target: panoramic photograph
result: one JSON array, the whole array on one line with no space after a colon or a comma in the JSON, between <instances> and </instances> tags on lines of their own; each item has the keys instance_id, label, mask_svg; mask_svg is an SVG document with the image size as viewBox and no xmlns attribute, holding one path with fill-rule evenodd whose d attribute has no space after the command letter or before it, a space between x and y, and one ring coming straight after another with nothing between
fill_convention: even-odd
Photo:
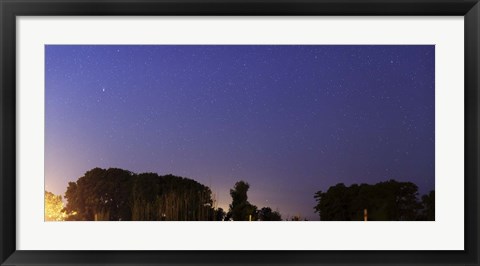
<instances>
[{"instance_id":1,"label":"panoramic photograph","mask_svg":"<svg viewBox=\"0 0 480 266\"><path fill-rule=\"evenodd\" d=\"M45 148L44 203L45 221L214 221L218 222L305 221L435 221L435 45L45 45Z\"/></svg>"}]
</instances>

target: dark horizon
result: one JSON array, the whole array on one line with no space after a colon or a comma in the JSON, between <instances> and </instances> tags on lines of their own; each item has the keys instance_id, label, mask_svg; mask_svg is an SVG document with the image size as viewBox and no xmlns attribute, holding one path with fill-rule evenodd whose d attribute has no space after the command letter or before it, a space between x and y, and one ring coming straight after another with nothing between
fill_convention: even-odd
<instances>
[{"instance_id":1,"label":"dark horizon","mask_svg":"<svg viewBox=\"0 0 480 266\"><path fill-rule=\"evenodd\" d=\"M210 187L221 207L227 210L231 200L229 191L239 179L250 183L249 201L259 207L268 206L279 211L285 218L300 214L310 220L319 220L314 211L314 193L338 184L375 183L392 179L418 184L421 195L435 188L435 105L435 47L431 45L326 45L46 45L45 189L63 197L68 181L75 181L88 170L95 167L128 169L137 173L150 172L188 177Z\"/></svg>"}]
</instances>

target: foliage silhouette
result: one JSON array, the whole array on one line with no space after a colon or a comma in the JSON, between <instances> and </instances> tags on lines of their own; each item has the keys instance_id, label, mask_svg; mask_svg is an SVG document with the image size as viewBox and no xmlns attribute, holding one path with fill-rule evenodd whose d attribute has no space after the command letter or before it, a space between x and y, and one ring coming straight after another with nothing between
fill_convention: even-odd
<instances>
[{"instance_id":1,"label":"foliage silhouette","mask_svg":"<svg viewBox=\"0 0 480 266\"><path fill-rule=\"evenodd\" d=\"M258 211L258 219L261 221L280 221L282 220L281 215L278 211L271 211L273 210L269 207L264 207Z\"/></svg>"},{"instance_id":2,"label":"foliage silhouette","mask_svg":"<svg viewBox=\"0 0 480 266\"><path fill-rule=\"evenodd\" d=\"M325 192L319 191L315 193L314 197L317 203L314 209L319 215L321 221L359 221L364 220L364 209L367 209L368 216L368 220L387 221L397 221L434 220L434 191L422 198L422 203L418 199L418 187L414 184L410 182L398 182L394 180L390 180L385 182L381 182L374 185L362 184L354 184L348 187L341 183L331 187Z\"/></svg>"},{"instance_id":3,"label":"foliage silhouette","mask_svg":"<svg viewBox=\"0 0 480 266\"><path fill-rule=\"evenodd\" d=\"M232 198L232 202L229 207L229 212L227 216L235 221L246 221L253 220L251 221L257 220L257 207L249 203L247 193L250 186L246 181L240 181L235 184L234 188L230 190L230 194Z\"/></svg>"},{"instance_id":4,"label":"foliage silhouette","mask_svg":"<svg viewBox=\"0 0 480 266\"><path fill-rule=\"evenodd\" d=\"M420 220L434 221L435 219L435 191L430 191L427 195L423 195L422 198L422 203L423 207L421 217L423 218Z\"/></svg>"},{"instance_id":5,"label":"foliage silhouette","mask_svg":"<svg viewBox=\"0 0 480 266\"><path fill-rule=\"evenodd\" d=\"M132 220L151 221L167 220L178 221L189 221L214 220L215 214L211 197L211 189L191 179L170 175L160 176L154 173L135 174L126 170L115 168L106 169L94 168L86 173L75 182L70 182L64 197L68 200L65 210L69 215L69 220L84 220L88 221L97 220L124 221Z\"/></svg>"},{"instance_id":6,"label":"foliage silhouette","mask_svg":"<svg viewBox=\"0 0 480 266\"><path fill-rule=\"evenodd\" d=\"M224 221L224 220L226 216L226 214L224 210L222 209L224 208L217 208L215 211L214 216L214 220L217 221Z\"/></svg>"},{"instance_id":7,"label":"foliage silhouette","mask_svg":"<svg viewBox=\"0 0 480 266\"><path fill-rule=\"evenodd\" d=\"M66 205L63 209L62 197L45 191L45 220L56 220L97 221L101 220L118 221L222 221L226 220L243 221L282 221L281 214L267 206L259 209L248 201L248 192L250 185L244 181L238 181L230 191L232 200L227 214L222 208L215 208L210 188L194 180L172 175L161 176L155 173L145 173L137 174L118 168L95 168L88 171L75 182L70 182L65 193ZM435 220L435 192L432 191L419 199L417 186L410 182L400 182L391 180L373 185L363 184L354 184L348 187L341 183L331 187L326 192L318 191L314 196L316 201L315 210L323 221L359 221L364 219L364 209L368 209L368 220L386 221L415 220ZM290 220L302 220L296 216Z\"/></svg>"}]
</instances>

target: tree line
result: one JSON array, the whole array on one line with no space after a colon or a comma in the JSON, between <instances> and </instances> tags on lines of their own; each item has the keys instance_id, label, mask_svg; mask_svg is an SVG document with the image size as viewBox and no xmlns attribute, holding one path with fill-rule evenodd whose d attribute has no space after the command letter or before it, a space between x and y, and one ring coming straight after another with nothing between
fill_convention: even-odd
<instances>
[{"instance_id":1,"label":"tree line","mask_svg":"<svg viewBox=\"0 0 480 266\"><path fill-rule=\"evenodd\" d=\"M398 182L394 180L390 180L372 185L366 184L354 184L348 187L341 183L331 187L325 192L320 191L316 192L314 197L317 203L314 208L316 213L319 213L320 220L325 221L357 221L364 220L365 208L367 214L368 220L377 221L435 221L435 192L431 191L420 198L417 185L410 182Z\"/></svg>"},{"instance_id":2,"label":"tree line","mask_svg":"<svg viewBox=\"0 0 480 266\"><path fill-rule=\"evenodd\" d=\"M250 185L244 181L238 181L230 191L231 201L228 211L216 207L210 188L192 179L171 175L159 175L155 173L145 173L137 174L120 168L95 168L88 171L74 182L69 182L65 195L66 203L65 207L61 196L57 196L49 192L45 191L45 219L51 221L69 220L74 221L229 221L282 221L282 216L279 211L266 206L259 208L248 201L248 192ZM364 220L364 209L368 209L368 220L435 220L435 198L434 191L418 199L418 187L410 182L399 182L392 180L373 185L361 184L354 184L348 187L343 184L338 184L329 188L326 192L319 191L313 196L317 204L313 207L323 221L345 221ZM295 215L291 220L296 221L303 220Z\"/></svg>"},{"instance_id":3,"label":"tree line","mask_svg":"<svg viewBox=\"0 0 480 266\"><path fill-rule=\"evenodd\" d=\"M75 182L69 182L65 193L66 205L62 203L61 196L56 196L49 192L45 192L45 220L93 221L221 221L225 220L246 221L268 221L281 220L281 216L278 211L274 211L269 207L264 207L258 210L256 206L249 203L247 193L250 184L243 181L237 182L230 193L233 199L228 212L215 207L210 188L192 179L171 175L159 175L155 173L144 173L138 174L118 168L103 169L95 168L88 171ZM62 213L55 218L54 213Z\"/></svg>"},{"instance_id":4,"label":"tree line","mask_svg":"<svg viewBox=\"0 0 480 266\"><path fill-rule=\"evenodd\" d=\"M91 221L95 220L128 221L134 220L141 221L194 221L215 220L217 211L213 208L212 193L209 188L191 179L170 175L161 176L155 173L148 173L136 174L126 170L115 168L105 169L95 168L88 171L75 182L69 182L65 196L67 203L64 210L68 216L67 220Z\"/></svg>"}]
</instances>

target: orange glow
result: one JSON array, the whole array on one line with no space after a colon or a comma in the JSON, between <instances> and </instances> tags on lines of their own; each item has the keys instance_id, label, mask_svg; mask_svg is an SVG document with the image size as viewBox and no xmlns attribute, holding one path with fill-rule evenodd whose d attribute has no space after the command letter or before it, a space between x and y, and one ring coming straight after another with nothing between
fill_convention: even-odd
<instances>
[{"instance_id":1,"label":"orange glow","mask_svg":"<svg viewBox=\"0 0 480 266\"><path fill-rule=\"evenodd\" d=\"M50 192L45 191L45 221L63 221L69 216L64 212L62 211L64 207L64 205L62 201L62 197L58 195L58 196Z\"/></svg>"}]
</instances>

